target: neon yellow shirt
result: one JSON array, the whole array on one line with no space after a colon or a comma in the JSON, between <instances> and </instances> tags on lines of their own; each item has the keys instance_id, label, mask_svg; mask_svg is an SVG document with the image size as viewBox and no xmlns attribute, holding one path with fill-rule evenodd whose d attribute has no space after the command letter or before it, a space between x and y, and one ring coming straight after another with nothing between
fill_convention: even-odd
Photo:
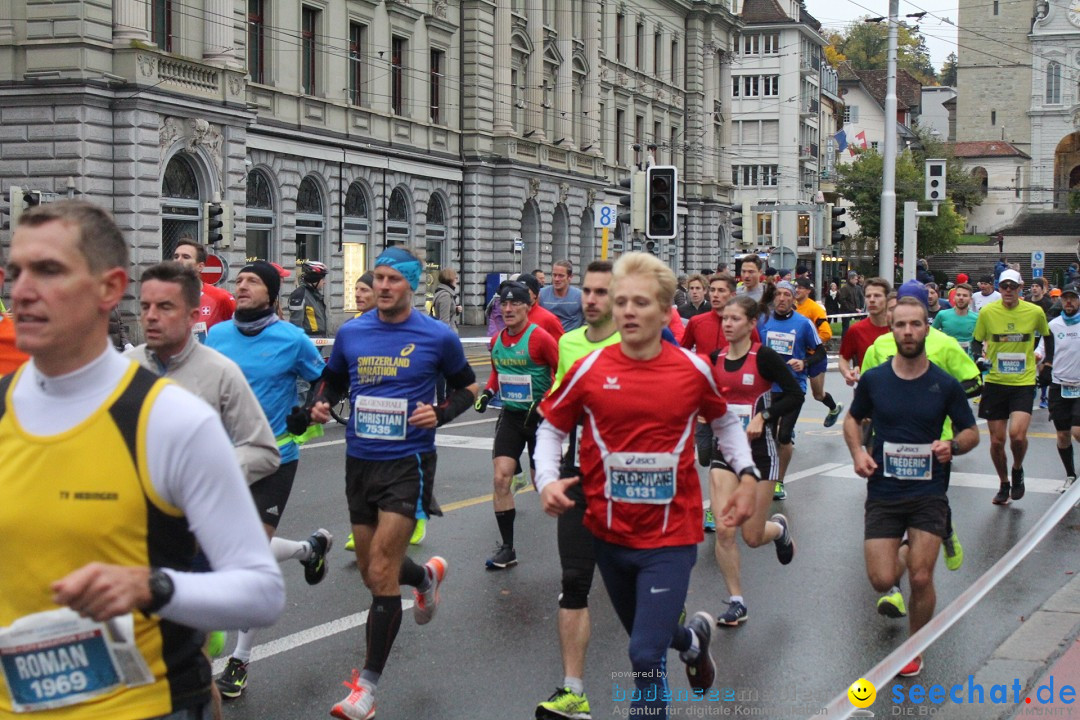
<instances>
[{"instance_id":1,"label":"neon yellow shirt","mask_svg":"<svg viewBox=\"0 0 1080 720\"><path fill-rule=\"evenodd\" d=\"M985 352L991 366L986 382L1012 386L1033 386L1036 381L1036 367L1034 353L1035 337L1049 335L1048 323L1041 307L1021 299L1013 309L1007 309L1001 301L996 301L985 306L980 310L974 332L974 339L984 343Z\"/></svg>"},{"instance_id":2,"label":"neon yellow shirt","mask_svg":"<svg viewBox=\"0 0 1080 720\"><path fill-rule=\"evenodd\" d=\"M572 366L576 362L591 352L620 342L621 336L619 332L614 332L608 337L598 342L592 342L587 339L585 333L589 326L585 325L563 334L558 343L559 351L559 362L553 383L550 392L554 392L561 384L562 379Z\"/></svg>"}]
</instances>

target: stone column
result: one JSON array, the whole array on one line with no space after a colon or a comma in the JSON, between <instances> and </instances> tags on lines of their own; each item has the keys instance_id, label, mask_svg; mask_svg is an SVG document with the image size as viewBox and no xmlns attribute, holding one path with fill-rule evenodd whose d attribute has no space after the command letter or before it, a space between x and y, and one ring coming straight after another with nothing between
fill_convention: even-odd
<instances>
[{"instance_id":1,"label":"stone column","mask_svg":"<svg viewBox=\"0 0 1080 720\"><path fill-rule=\"evenodd\" d=\"M149 3L138 0L114 0L113 7L113 38L115 44L128 44L132 41L150 42L149 21Z\"/></svg>"},{"instance_id":2,"label":"stone column","mask_svg":"<svg viewBox=\"0 0 1080 720\"><path fill-rule=\"evenodd\" d=\"M585 42L585 55L590 69L585 81L582 106L585 115L584 136L581 141L583 147L592 144L591 152L599 155L603 151L599 144L601 118L599 113L600 103L600 19L605 7L603 1L593 2L586 0L577 0L586 3L583 33Z\"/></svg>"},{"instance_id":3,"label":"stone column","mask_svg":"<svg viewBox=\"0 0 1080 720\"><path fill-rule=\"evenodd\" d=\"M572 43L574 5L572 0L556 0L556 17L557 47L562 60L557 72L555 95L555 108L556 112L554 125L555 139L566 138L560 147L569 149L574 147L573 128L573 73L572 69L573 41Z\"/></svg>"},{"instance_id":4,"label":"stone column","mask_svg":"<svg viewBox=\"0 0 1080 720\"><path fill-rule=\"evenodd\" d=\"M233 3L228 0L205 0L203 56L204 60L214 64L226 66L237 66L232 23L233 13Z\"/></svg>"},{"instance_id":5,"label":"stone column","mask_svg":"<svg viewBox=\"0 0 1080 720\"><path fill-rule=\"evenodd\" d=\"M534 141L542 141L546 139L544 131L545 93L543 88L544 82L544 35L543 0L526 0L527 31L533 49L528 59L525 77L527 106L524 115L526 129L534 133L529 137Z\"/></svg>"},{"instance_id":6,"label":"stone column","mask_svg":"<svg viewBox=\"0 0 1080 720\"><path fill-rule=\"evenodd\" d=\"M495 60L495 122L493 130L495 134L512 134L512 104L514 95L511 88L512 54L511 46L512 16L511 10L512 0L498 0L495 12L495 46L494 50Z\"/></svg>"}]
</instances>

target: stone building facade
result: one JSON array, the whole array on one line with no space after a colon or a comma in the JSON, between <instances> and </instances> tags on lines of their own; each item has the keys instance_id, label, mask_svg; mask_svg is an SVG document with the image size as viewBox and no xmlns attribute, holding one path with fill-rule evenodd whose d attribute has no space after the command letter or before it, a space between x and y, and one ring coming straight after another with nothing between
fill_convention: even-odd
<instances>
[{"instance_id":1,"label":"stone building facade","mask_svg":"<svg viewBox=\"0 0 1080 720\"><path fill-rule=\"evenodd\" d=\"M631 164L645 158L630 146L655 142L657 163L678 165L685 206L679 239L661 245L658 252L678 270L713 266L724 255L731 195L728 110L732 43L741 22L728 0L291 0L17 0L0 6L0 186L80 196L112 209L132 245L136 280L142 268L168 256L180 236L203 236L207 202L223 201L232 224L217 252L234 272L249 258L265 258L293 268L315 258L331 265L330 305L338 323L351 315L353 281L387 244L404 243L424 256L432 272L442 265L458 268L467 323L481 320L486 273L530 270L566 256L580 266L600 255L599 231L593 230L593 203L617 203ZM613 254L640 247L640 240L617 227L610 242Z\"/></svg>"}]
</instances>

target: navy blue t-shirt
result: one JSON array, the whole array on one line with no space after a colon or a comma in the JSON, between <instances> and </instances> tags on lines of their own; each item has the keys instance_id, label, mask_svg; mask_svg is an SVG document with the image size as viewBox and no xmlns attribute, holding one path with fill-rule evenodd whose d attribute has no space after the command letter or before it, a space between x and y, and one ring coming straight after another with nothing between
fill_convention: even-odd
<instances>
[{"instance_id":1,"label":"navy blue t-shirt","mask_svg":"<svg viewBox=\"0 0 1080 720\"><path fill-rule=\"evenodd\" d=\"M897 377L889 361L864 373L856 386L849 414L857 420L872 418L874 433L873 459L879 467L868 481L868 500L894 500L917 496L940 495L946 492L949 467L939 463L929 452L929 445L941 437L944 420L949 417L956 432L974 426L976 422L962 387L956 379L931 362L926 373L914 380L905 380Z\"/></svg>"},{"instance_id":2,"label":"navy blue t-shirt","mask_svg":"<svg viewBox=\"0 0 1080 720\"><path fill-rule=\"evenodd\" d=\"M380 320L377 312L369 312L344 324L338 331L328 365L332 372L349 375L353 413L346 430L347 455L366 460L391 460L434 450L435 430L411 427L407 420L420 402L431 404L435 403L435 381L438 376L449 376L463 371L467 363L460 340L449 326L414 309L403 323L386 323Z\"/></svg>"}]
</instances>

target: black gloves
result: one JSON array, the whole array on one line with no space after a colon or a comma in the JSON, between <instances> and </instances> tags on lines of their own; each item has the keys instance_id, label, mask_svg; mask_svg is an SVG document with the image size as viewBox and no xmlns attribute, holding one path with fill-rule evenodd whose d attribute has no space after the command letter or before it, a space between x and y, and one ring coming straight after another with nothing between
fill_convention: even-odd
<instances>
[{"instance_id":1,"label":"black gloves","mask_svg":"<svg viewBox=\"0 0 1080 720\"><path fill-rule=\"evenodd\" d=\"M486 389L478 395L475 402L474 407L475 410L480 413L484 413L486 410L490 401L494 396L493 390Z\"/></svg>"},{"instance_id":2,"label":"black gloves","mask_svg":"<svg viewBox=\"0 0 1080 720\"><path fill-rule=\"evenodd\" d=\"M1043 387L1049 387L1052 381L1052 367L1050 366L1044 365L1040 371L1038 376L1039 384Z\"/></svg>"},{"instance_id":3,"label":"black gloves","mask_svg":"<svg viewBox=\"0 0 1080 720\"><path fill-rule=\"evenodd\" d=\"M294 406L291 412L286 419L286 427L289 433L293 435L301 435L305 433L311 422L310 410L304 407Z\"/></svg>"}]
</instances>

